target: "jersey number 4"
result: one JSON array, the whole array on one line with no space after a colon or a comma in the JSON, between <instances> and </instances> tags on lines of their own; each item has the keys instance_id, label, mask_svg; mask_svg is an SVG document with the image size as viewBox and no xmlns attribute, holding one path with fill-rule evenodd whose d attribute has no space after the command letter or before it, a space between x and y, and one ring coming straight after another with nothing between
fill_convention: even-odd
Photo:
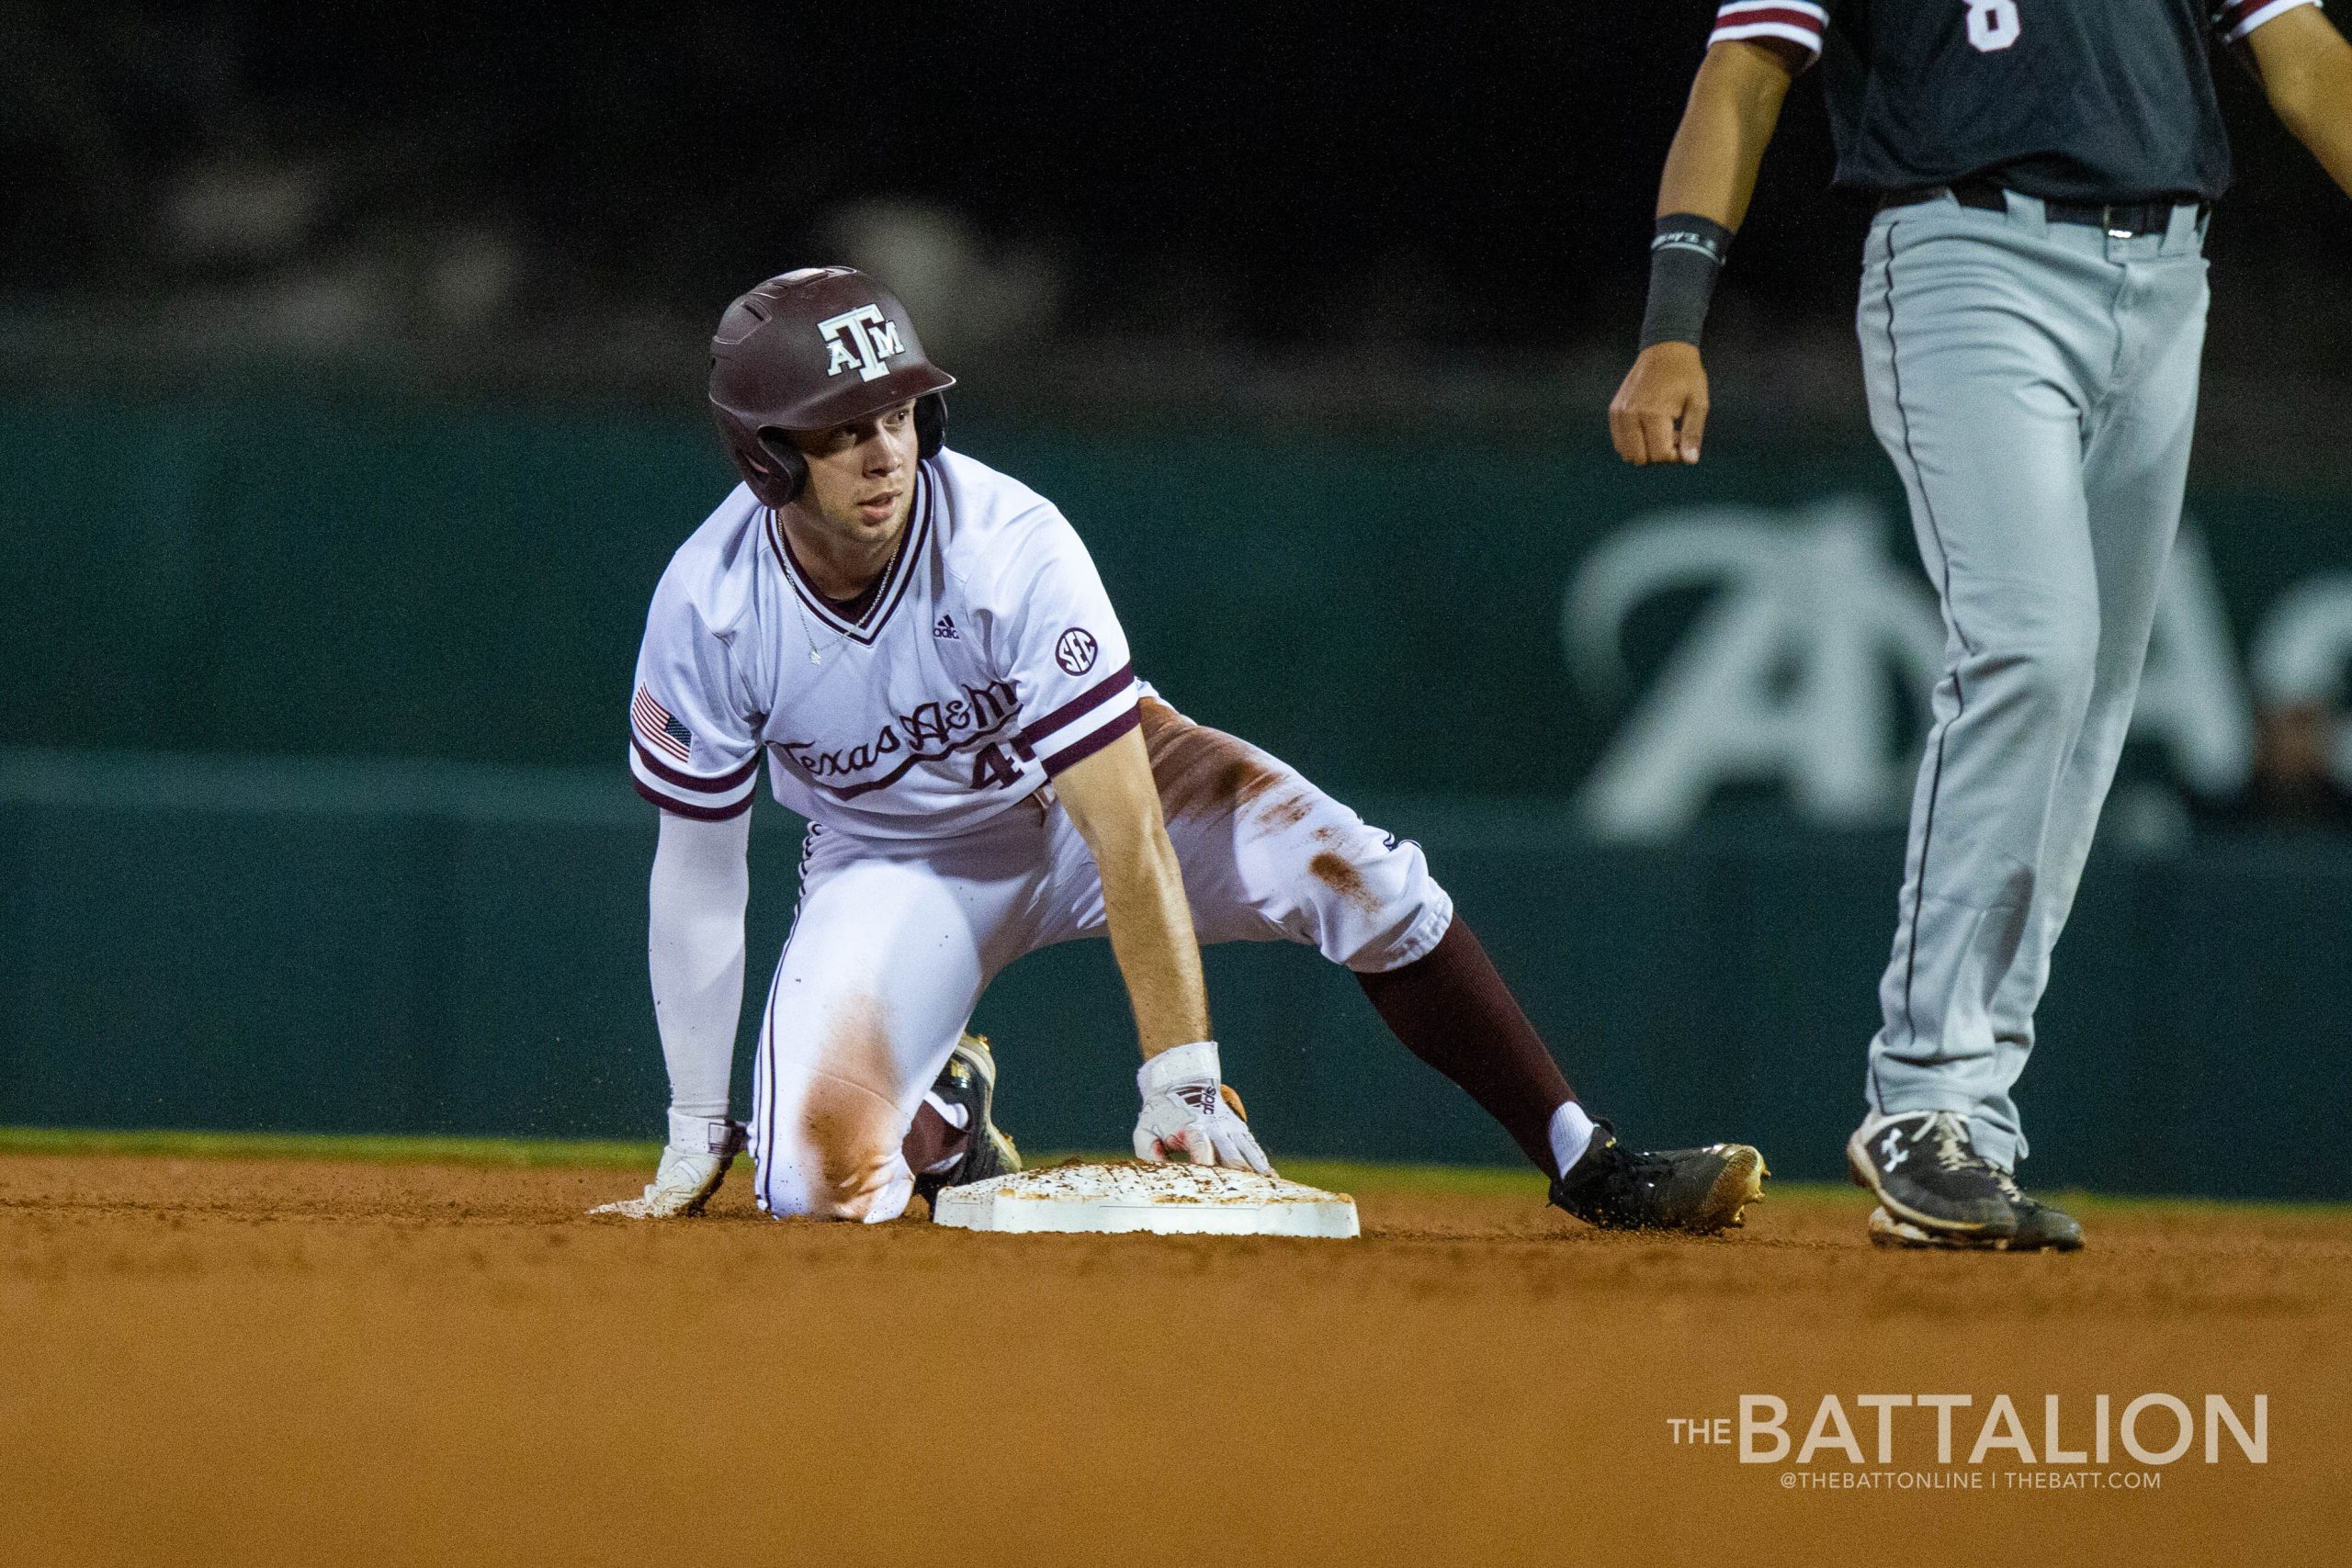
<instances>
[{"instance_id":1,"label":"jersey number 4","mask_svg":"<svg viewBox=\"0 0 2352 1568\"><path fill-rule=\"evenodd\" d=\"M1988 53L2007 50L2018 41L2022 28L2016 0L1966 0L1966 29L1969 41L1977 51Z\"/></svg>"},{"instance_id":2,"label":"jersey number 4","mask_svg":"<svg viewBox=\"0 0 2352 1568\"><path fill-rule=\"evenodd\" d=\"M1002 744L989 744L975 753L970 786L975 792L995 788L1014 783L1019 774L1019 765Z\"/></svg>"}]
</instances>

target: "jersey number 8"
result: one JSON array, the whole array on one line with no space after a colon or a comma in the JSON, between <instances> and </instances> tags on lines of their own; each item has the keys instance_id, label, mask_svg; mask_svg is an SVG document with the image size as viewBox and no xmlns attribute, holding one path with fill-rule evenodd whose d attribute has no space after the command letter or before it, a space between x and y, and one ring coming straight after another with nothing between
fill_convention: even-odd
<instances>
[{"instance_id":1,"label":"jersey number 8","mask_svg":"<svg viewBox=\"0 0 2352 1568\"><path fill-rule=\"evenodd\" d=\"M1969 41L1977 51L1988 53L2006 50L2016 42L2020 35L2021 26L2016 0L1967 0L1966 29Z\"/></svg>"}]
</instances>

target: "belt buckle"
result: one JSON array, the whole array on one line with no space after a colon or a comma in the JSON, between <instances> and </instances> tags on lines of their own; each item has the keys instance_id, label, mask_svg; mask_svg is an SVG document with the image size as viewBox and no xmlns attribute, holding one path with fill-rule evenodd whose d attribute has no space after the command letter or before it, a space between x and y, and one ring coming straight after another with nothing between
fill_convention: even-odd
<instances>
[{"instance_id":1,"label":"belt buckle","mask_svg":"<svg viewBox=\"0 0 2352 1568\"><path fill-rule=\"evenodd\" d=\"M2101 208L2101 220L2107 235L2111 240L2128 240L2135 237L2135 230L2120 225L2115 220L2116 207L2109 203Z\"/></svg>"}]
</instances>

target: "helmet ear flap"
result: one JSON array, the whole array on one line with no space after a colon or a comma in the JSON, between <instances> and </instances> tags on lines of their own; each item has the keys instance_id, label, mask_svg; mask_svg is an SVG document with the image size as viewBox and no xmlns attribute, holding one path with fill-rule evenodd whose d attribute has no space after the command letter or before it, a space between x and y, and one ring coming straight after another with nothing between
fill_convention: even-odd
<instances>
[{"instance_id":1,"label":"helmet ear flap","mask_svg":"<svg viewBox=\"0 0 2352 1568\"><path fill-rule=\"evenodd\" d=\"M918 440L919 457L925 458L935 457L942 450L947 425L947 414L943 394L934 392L918 398L914 411L914 419Z\"/></svg>"},{"instance_id":2,"label":"helmet ear flap","mask_svg":"<svg viewBox=\"0 0 2352 1568\"><path fill-rule=\"evenodd\" d=\"M777 474L772 484L779 493L768 503L779 506L788 504L805 490L808 475L806 458L793 443L788 433L771 426L758 430L757 439L761 447L776 467Z\"/></svg>"}]
</instances>

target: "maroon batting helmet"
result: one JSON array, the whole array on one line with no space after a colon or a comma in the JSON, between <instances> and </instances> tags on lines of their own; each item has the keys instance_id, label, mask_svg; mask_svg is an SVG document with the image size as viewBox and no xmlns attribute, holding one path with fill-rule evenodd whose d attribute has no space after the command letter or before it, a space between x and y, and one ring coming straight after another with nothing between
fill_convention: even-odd
<instances>
[{"instance_id":1,"label":"maroon batting helmet","mask_svg":"<svg viewBox=\"0 0 2352 1568\"><path fill-rule=\"evenodd\" d=\"M789 432L822 430L860 419L912 398L921 454L927 457L940 450L946 424L943 393L956 379L929 363L904 307L889 290L854 269L838 266L796 270L769 279L731 302L712 339L709 401L723 443L746 484L764 504L780 507L792 502L807 481L806 460L789 439Z\"/></svg>"}]
</instances>

